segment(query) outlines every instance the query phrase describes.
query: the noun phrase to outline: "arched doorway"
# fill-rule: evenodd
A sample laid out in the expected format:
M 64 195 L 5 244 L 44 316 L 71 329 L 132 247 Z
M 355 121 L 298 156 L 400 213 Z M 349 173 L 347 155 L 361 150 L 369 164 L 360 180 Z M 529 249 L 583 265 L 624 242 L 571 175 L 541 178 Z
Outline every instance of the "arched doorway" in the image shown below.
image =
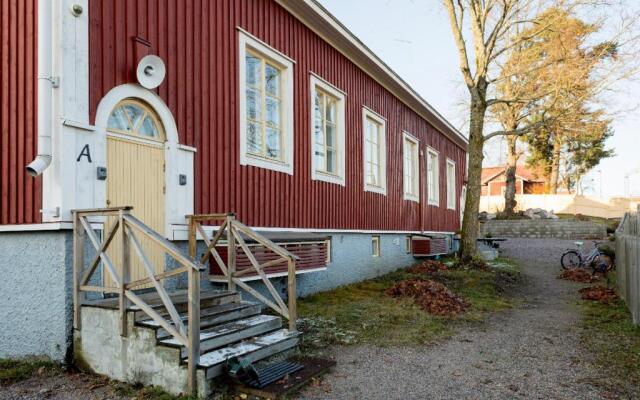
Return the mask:
M 106 182 L 106 207 L 133 206 L 132 214 L 159 233 L 165 229 L 165 147 L 166 137 L 165 130 L 156 112 L 148 103 L 136 98 L 127 98 L 117 103 L 110 113 L 106 124 L 106 160 L 108 175 Z M 147 257 L 158 273 L 164 271 L 164 254 L 156 244 L 147 239 L 139 238 Z M 145 267 L 131 248 L 130 261 L 130 281 L 147 278 Z M 121 254 L 121 241 L 116 237 L 111 246 L 109 256 L 117 259 Z M 105 277 L 105 284 L 112 287 L 108 273 Z

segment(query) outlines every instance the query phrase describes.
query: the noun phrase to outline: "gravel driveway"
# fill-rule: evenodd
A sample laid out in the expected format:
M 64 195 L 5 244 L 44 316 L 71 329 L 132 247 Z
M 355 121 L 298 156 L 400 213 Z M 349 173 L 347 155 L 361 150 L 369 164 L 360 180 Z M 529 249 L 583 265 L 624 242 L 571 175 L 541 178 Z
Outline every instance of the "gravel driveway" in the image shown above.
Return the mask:
M 309 388 L 299 396 L 305 399 L 541 399 L 600 399 L 604 396 L 590 382 L 589 377 L 598 374 L 589 363 L 589 356 L 579 349 L 580 315 L 576 302 L 578 298 L 576 284 L 556 279 L 559 268 L 559 257 L 566 248 L 573 246 L 573 242 L 553 239 L 510 239 L 502 246 L 504 255 L 519 261 L 527 281 L 523 289 L 524 304 L 516 309 L 494 315 L 480 327 L 467 330 L 438 345 L 412 348 L 380 348 L 368 346 L 336 347 L 332 352 L 338 363 L 335 371 L 325 377 L 323 385 Z

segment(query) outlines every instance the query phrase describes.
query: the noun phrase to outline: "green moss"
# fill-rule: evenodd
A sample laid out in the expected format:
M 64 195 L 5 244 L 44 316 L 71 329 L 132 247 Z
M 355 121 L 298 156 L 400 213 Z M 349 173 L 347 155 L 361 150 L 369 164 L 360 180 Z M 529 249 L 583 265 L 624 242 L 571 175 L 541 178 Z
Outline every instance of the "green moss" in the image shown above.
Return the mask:
M 640 398 L 640 327 L 633 324 L 631 315 L 623 301 L 619 300 L 611 304 L 607 304 L 591 301 L 585 301 L 581 303 L 583 314 L 583 327 L 582 342 L 586 349 L 593 353 L 596 364 L 603 372 L 600 378 L 596 378 L 594 383 L 605 388 L 618 398 Z M 615 273 L 608 273 L 606 282 L 611 286 L 615 287 Z
M 29 378 L 35 374 L 52 374 L 61 371 L 61 369 L 59 365 L 49 360 L 44 359 L 22 360 L 0 359 L 0 386 L 6 386 Z
M 306 332 L 303 338 L 303 351 L 312 351 L 323 348 L 330 344 L 345 344 L 364 343 L 384 346 L 403 345 L 418 345 L 431 342 L 451 335 L 461 322 L 482 320 L 486 313 L 503 310 L 512 307 L 516 301 L 509 297 L 504 290 L 505 285 L 518 281 L 518 274 L 515 268 L 501 268 L 488 271 L 464 270 L 447 270 L 434 275 L 412 274 L 402 269 L 380 277 L 314 295 L 299 301 L 298 308 L 301 319 L 301 329 Z M 422 310 L 410 300 L 397 300 L 384 295 L 385 290 L 402 280 L 419 278 L 440 281 L 453 291 L 464 296 L 471 304 L 469 311 L 461 316 L 451 318 L 434 316 Z

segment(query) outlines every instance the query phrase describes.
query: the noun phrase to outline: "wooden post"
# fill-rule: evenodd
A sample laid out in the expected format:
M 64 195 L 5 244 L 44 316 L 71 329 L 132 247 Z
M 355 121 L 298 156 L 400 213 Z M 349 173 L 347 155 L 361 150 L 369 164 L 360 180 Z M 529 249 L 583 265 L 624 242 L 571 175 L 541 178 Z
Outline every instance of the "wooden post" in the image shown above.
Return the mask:
M 236 291 L 236 285 L 233 280 L 236 270 L 236 243 L 235 238 L 233 234 L 234 230 L 234 223 L 235 217 L 232 213 L 227 216 L 227 231 L 228 253 L 228 263 L 227 267 L 228 273 L 228 291 Z
M 73 314 L 73 327 L 77 330 L 81 329 L 81 318 L 80 313 L 82 304 L 84 300 L 84 293 L 80 291 L 80 279 L 84 266 L 84 246 L 85 240 L 84 229 L 80 221 L 80 216 L 77 211 L 73 211 Z
M 127 312 L 130 303 L 125 294 L 126 285 L 129 281 L 130 267 L 130 257 L 129 238 L 125 228 L 125 223 L 124 216 L 125 210 L 121 209 L 118 213 L 119 223 L 118 229 L 120 229 L 121 251 L 121 282 L 119 290 L 119 300 L 120 322 L 120 336 L 127 337 Z
M 289 331 L 294 333 L 297 329 L 296 323 L 297 317 L 297 304 L 296 283 L 296 279 L 295 262 L 292 258 L 288 258 L 288 298 L 289 320 Z
M 188 274 L 188 349 L 188 387 L 189 391 L 192 396 L 197 396 L 197 366 L 199 362 L 200 348 L 200 272 L 190 267 Z M 189 254 L 192 258 L 196 259 L 197 243 L 196 221 L 189 217 Z

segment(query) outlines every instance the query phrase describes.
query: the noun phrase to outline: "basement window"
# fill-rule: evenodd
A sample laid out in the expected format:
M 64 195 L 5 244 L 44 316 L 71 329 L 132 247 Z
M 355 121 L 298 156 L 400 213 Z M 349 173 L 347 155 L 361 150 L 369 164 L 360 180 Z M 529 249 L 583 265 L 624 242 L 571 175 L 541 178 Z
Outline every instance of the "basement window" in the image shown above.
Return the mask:
M 379 236 L 375 235 L 377 236 L 372 236 L 372 256 L 375 257 L 379 257 L 380 255 L 380 236 Z

